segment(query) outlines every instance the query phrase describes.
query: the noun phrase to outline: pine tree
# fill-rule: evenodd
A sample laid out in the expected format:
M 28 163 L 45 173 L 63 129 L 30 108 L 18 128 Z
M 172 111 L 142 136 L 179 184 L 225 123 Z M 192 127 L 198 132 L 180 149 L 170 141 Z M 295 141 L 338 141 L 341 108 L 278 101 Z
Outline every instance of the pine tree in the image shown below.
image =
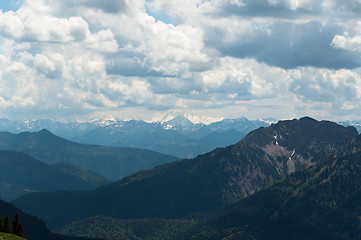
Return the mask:
M 17 212 L 16 212 L 14 216 L 14 218 L 12 224 L 12 233 L 16 235 L 17 235 L 17 233 L 19 222 L 19 216 Z
M 4 219 L 3 225 L 3 229 L 1 230 L 5 233 L 11 233 L 11 229 L 10 222 L 8 215 L 6 215 Z
M 19 221 L 16 231 L 16 235 L 20 237 L 25 238 L 25 234 L 23 226 Z
M 3 222 L 1 214 L 0 216 L 0 232 L 4 231 L 3 230 Z

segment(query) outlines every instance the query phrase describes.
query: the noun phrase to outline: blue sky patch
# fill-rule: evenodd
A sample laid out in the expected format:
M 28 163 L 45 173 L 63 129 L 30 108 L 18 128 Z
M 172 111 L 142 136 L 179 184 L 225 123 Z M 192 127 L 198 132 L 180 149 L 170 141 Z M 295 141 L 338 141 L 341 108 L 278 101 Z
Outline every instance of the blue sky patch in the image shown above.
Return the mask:
M 11 11 L 9 10 L 14 11 L 18 10 L 22 3 L 22 1 L 16 0 L 4 0 L 0 1 L 0 9 L 4 12 L 9 11 Z

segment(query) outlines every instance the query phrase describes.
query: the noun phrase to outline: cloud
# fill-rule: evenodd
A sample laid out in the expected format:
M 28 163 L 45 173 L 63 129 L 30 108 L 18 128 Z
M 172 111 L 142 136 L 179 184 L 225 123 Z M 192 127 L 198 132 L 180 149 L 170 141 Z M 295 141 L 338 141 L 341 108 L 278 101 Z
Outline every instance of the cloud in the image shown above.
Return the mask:
M 102 30 L 94 34 L 92 34 L 87 38 L 85 42 L 87 47 L 91 49 L 96 51 L 107 52 L 113 53 L 118 51 L 119 48 L 114 36 L 113 32 L 109 29 L 105 29 L 107 30 Z
M 34 63 L 34 67 L 37 69 L 40 74 L 44 74 L 46 78 L 51 79 L 58 79 L 62 77 L 63 70 L 64 68 L 64 64 L 65 64 L 63 56 L 59 54 L 51 54 L 48 56 L 41 54 L 36 54 L 33 59 Z
M 240 58 L 254 58 L 258 61 L 271 65 L 289 69 L 304 66 L 339 69 L 346 68 L 350 69 L 360 66 L 361 62 L 357 53 L 344 48 L 335 48 L 332 44 L 334 37 L 354 27 L 355 20 L 361 17 L 354 15 L 355 9 L 361 8 L 361 3 L 350 0 L 343 2 L 328 0 L 307 1 L 289 0 L 245 0 L 241 1 L 227 0 L 197 1 L 191 3 L 187 1 L 182 3 L 159 0 L 153 0 L 148 5 L 151 10 L 157 12 L 167 12 L 170 18 L 174 19 L 179 24 L 191 24 L 202 29 L 204 42 L 207 48 L 216 50 L 223 56 L 230 56 Z M 185 9 L 190 12 L 186 14 Z
M 296 79 L 290 87 L 290 90 L 298 95 L 306 98 L 313 101 L 336 103 L 345 103 L 351 101 L 358 101 L 361 97 L 361 79 L 360 75 L 348 70 L 343 70 L 333 71 L 325 69 L 321 70 L 310 68 L 306 68 L 308 69 L 303 69 L 302 73 L 299 72 L 300 75 L 295 78 Z
M 118 1 L 110 0 L 105 0 L 101 1 L 95 0 L 88 0 L 79 3 L 77 4 L 82 4 L 85 6 L 101 9 L 103 11 L 107 13 L 117 13 L 121 11 L 126 11 L 127 7 L 127 4 L 125 0 L 116 0 Z
M 331 45 L 332 46 L 336 48 L 344 49 L 354 51 L 360 52 L 361 50 L 361 36 L 358 36 L 350 37 L 347 32 L 343 35 L 336 35 L 333 39 Z
M 355 13 L 358 13 L 361 8 L 361 4 L 359 1 L 351 0 L 340 1 L 332 0 L 256 0 L 213 0 L 204 4 L 205 8 L 208 12 L 216 15 L 225 16 L 234 15 L 244 17 L 256 17 L 293 20 L 298 19 L 309 19 L 313 20 L 317 19 L 322 20 L 322 16 L 331 16 L 335 19 L 340 18 L 345 18 L 356 17 Z
M 243 58 L 254 58 L 261 62 L 271 65 L 289 69 L 301 66 L 311 66 L 323 68 L 332 68 L 336 69 L 347 68 L 351 69 L 360 66 L 360 58 L 356 52 L 346 51 L 342 49 L 334 48 L 331 43 L 332 43 L 336 32 L 342 31 L 339 27 L 332 24 L 328 25 L 323 25 L 318 22 L 312 22 L 304 24 L 297 24 L 291 23 L 277 22 L 272 24 L 257 23 L 252 26 L 247 26 L 250 30 L 244 35 L 244 31 L 238 32 L 236 28 L 231 27 L 224 29 L 217 29 L 216 32 L 220 33 L 221 38 L 217 42 L 213 41 L 214 32 L 209 32 L 209 40 L 208 45 L 214 47 L 220 51 L 222 55 Z M 240 34 L 237 36 L 233 35 Z
M 354 116 L 360 111 L 361 85 L 360 75 L 354 68 L 360 67 L 361 34 L 360 27 L 361 20 L 357 13 L 360 8 L 360 1 L 308 0 L 181 0 L 136 0 L 110 1 L 81 0 L 76 2 L 68 0 L 28 0 L 16 11 L 0 12 L 0 110 L 4 116 L 26 115 L 43 116 L 54 114 L 58 116 L 109 114 L 121 114 L 142 115 L 159 111 L 171 110 L 208 115 L 213 118 L 232 115 L 245 115 L 251 117 L 295 117 L 307 114 L 314 116 Z
M 69 41 L 82 40 L 86 37 L 89 31 L 87 23 L 80 17 L 72 17 L 68 19 L 57 18 L 52 16 L 40 16 L 35 13 L 37 12 L 29 12 L 24 9 L 20 9 L 17 13 L 12 12 L 0 13 L 0 31 L 4 36 L 22 41 L 67 42 Z

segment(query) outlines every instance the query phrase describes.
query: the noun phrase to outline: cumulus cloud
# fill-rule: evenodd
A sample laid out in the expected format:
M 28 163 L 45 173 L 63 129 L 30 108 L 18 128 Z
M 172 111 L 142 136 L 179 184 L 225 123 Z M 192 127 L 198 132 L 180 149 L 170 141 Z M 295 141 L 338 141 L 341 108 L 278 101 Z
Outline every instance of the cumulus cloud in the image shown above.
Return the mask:
M 63 115 L 104 113 L 109 111 L 121 113 L 120 109 L 140 109 L 142 113 L 174 109 L 195 114 L 200 113 L 215 118 L 233 115 L 242 115 L 260 117 L 295 117 L 307 114 L 317 116 L 347 116 L 360 110 L 361 88 L 360 74 L 352 70 L 361 66 L 360 18 L 357 13 L 361 10 L 360 1 L 312 0 L 173 0 L 131 0 L 111 1 L 81 0 L 76 2 L 69 0 L 26 0 L 17 11 L 0 11 L 0 108 L 5 110 L 1 114 L 13 115 L 17 112 L 38 115 L 54 114 Z
M 331 45 L 335 47 L 335 48 L 339 48 L 348 50 L 360 52 L 361 50 L 361 36 L 356 36 L 350 37 L 347 32 L 343 35 L 336 35 L 333 39 Z
M 23 41 L 39 41 L 60 42 L 64 42 L 78 40 L 83 40 L 89 32 L 87 23 L 80 17 L 72 17 L 68 19 L 57 18 L 52 16 L 40 16 L 35 12 L 30 12 L 22 8 L 15 13 L 13 12 L 0 13 L 0 31 L 5 36 Z

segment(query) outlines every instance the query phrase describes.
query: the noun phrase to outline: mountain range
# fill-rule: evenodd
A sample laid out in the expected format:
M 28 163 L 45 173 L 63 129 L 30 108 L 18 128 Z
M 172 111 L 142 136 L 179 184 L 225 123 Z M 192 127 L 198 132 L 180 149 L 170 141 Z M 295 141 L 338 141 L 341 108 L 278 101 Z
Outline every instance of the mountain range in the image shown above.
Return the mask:
M 46 129 L 58 136 L 81 143 L 106 146 L 129 147 L 146 149 L 183 158 L 191 158 L 203 153 L 209 152 L 217 147 L 224 147 L 236 143 L 251 131 L 261 126 L 268 126 L 273 120 L 255 120 L 251 121 L 245 118 L 226 119 L 209 124 L 193 123 L 183 115 L 179 115 L 161 122 L 147 122 L 140 120 L 132 120 L 128 121 L 116 120 L 99 120 L 88 122 L 68 122 L 64 123 L 52 120 L 16 121 L 11 121 L 7 119 L 0 119 L 0 131 L 4 131 L 13 133 L 28 132 L 26 131 L 34 132 Z
M 81 162 L 93 157 L 98 152 L 103 156 L 114 158 L 123 149 L 80 144 L 58 137 L 46 130 L 13 134 L 7 132 L 0 134 L 0 146 L 6 150 L 0 150 L 0 192 L 9 189 L 20 195 L 30 192 L 12 201 L 20 210 L 0 200 L 0 214 L 12 216 L 16 212 L 20 212 L 20 218 L 25 219 L 24 226 L 28 239 L 90 239 L 165 240 L 272 239 L 361 239 L 360 219 L 361 213 L 361 185 L 359 180 L 361 176 L 361 136 L 354 127 L 345 127 L 329 121 L 319 121 L 305 117 L 300 119 L 282 121 L 252 131 L 235 144 L 219 148 L 191 159 L 181 160 L 177 159 L 151 169 L 139 171 L 112 183 L 106 183 L 103 177 L 89 170 L 88 166 L 76 165 L 77 161 L 66 161 L 72 157 L 86 156 Z M 37 217 L 29 217 L 25 212 L 43 219 L 51 229 L 56 229 L 57 234 L 51 233 Z M 103 158 L 95 158 L 89 161 L 100 166 L 108 161 Z M 84 191 L 73 191 L 84 183 L 88 184 Z M 133 149 L 128 156 L 137 155 L 140 149 Z M 147 156 L 139 154 L 140 161 Z M 95 185 L 101 182 L 101 186 L 94 189 Z M 57 188 L 64 191 L 50 192 Z M 47 163 L 40 159 L 45 156 Z M 94 190 L 86 190 L 87 186 Z M 167 132 L 173 134 L 175 130 Z
M 73 221 L 93 216 L 102 215 L 123 219 L 146 218 L 179 218 L 202 211 L 206 211 L 229 204 L 251 195 L 287 175 L 325 161 L 337 154 L 342 155 L 338 150 L 348 140 L 359 136 L 354 127 L 344 127 L 328 121 L 319 121 L 306 117 L 300 119 L 281 121 L 266 128 L 262 127 L 250 133 L 240 141 L 234 145 L 218 149 L 190 160 L 185 160 L 160 166 L 150 170 L 145 170 L 110 184 L 88 192 L 31 193 L 19 198 L 14 201 L 15 205 L 46 221 L 49 227 L 53 229 L 63 226 Z
M 4 131 L 14 133 L 29 132 L 35 132 L 46 129 L 58 136 L 77 142 L 85 144 L 93 144 L 107 146 L 127 147 L 147 149 L 181 158 L 192 158 L 213 150 L 217 147 L 224 147 L 234 144 L 240 140 L 250 132 L 262 126 L 266 127 L 277 121 L 273 119 L 248 120 L 246 117 L 229 119 L 225 119 L 207 124 L 201 123 L 192 123 L 189 116 L 181 115 L 167 115 L 162 120 L 154 122 L 147 122 L 140 120 L 132 120 L 128 121 L 118 120 L 107 120 L 103 119 L 84 122 L 61 122 L 54 120 L 45 119 L 41 120 L 11 121 L 5 118 L 0 119 L 0 131 Z M 343 121 L 338 123 L 344 126 L 354 126 L 360 133 L 361 129 L 361 121 Z
M 234 203 L 207 211 L 193 214 L 179 219 L 144 218 L 140 219 L 120 219 L 103 216 L 96 216 L 71 223 L 57 232 L 74 236 L 101 236 L 105 228 L 95 226 L 113 226 L 109 232 L 109 236 L 103 238 L 115 240 L 121 239 L 136 240 L 141 239 L 154 240 L 158 239 L 169 240 L 184 240 L 188 239 L 201 240 L 215 240 L 222 239 L 229 240 L 248 239 L 267 240 L 280 239 L 313 240 L 360 239 L 361 235 L 360 217 L 361 213 L 361 135 L 356 135 L 345 140 L 334 149 L 327 159 L 317 163 L 305 169 L 290 174 L 249 196 L 236 201 Z M 312 135 L 318 135 L 317 131 L 313 131 Z M 334 137 L 335 131 L 328 136 Z M 285 130 L 285 125 L 278 126 Z M 322 127 L 327 127 L 328 123 Z

